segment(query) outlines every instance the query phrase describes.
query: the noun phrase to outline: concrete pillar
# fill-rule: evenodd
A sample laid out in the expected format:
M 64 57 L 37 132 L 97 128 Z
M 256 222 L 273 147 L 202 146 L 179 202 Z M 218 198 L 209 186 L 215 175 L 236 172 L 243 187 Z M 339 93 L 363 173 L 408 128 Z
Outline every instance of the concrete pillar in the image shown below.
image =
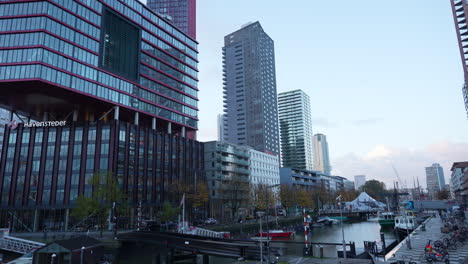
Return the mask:
M 65 212 L 65 222 L 64 231 L 68 231 L 69 217 L 69 209 L 66 209 Z
M 37 232 L 38 218 L 38 211 L 36 208 L 34 211 L 34 217 L 33 228 L 33 232 Z
M 138 126 L 139 124 L 139 112 L 135 112 L 134 123 L 134 124 Z
M 73 122 L 77 122 L 78 120 L 78 110 L 74 110 L 73 113 Z
M 119 120 L 119 106 L 114 106 L 114 120 Z
M 181 135 L 182 137 L 186 137 L 186 129 L 183 125 L 181 132 Z
M 153 117 L 152 120 L 152 129 L 155 130 L 156 130 L 157 126 L 157 124 L 156 117 Z
M 167 131 L 168 134 L 172 134 L 172 123 L 170 122 L 168 122 Z

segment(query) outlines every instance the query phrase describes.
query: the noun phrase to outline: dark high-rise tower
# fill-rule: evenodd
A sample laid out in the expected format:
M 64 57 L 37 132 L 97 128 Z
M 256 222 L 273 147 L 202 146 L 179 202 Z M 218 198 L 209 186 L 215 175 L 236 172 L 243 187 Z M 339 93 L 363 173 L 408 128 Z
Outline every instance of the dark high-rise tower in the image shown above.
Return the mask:
M 161 14 L 168 15 L 175 25 L 186 33 L 190 35 L 191 37 L 196 38 L 196 0 L 147 0 L 147 6 L 152 9 L 152 10 Z
M 463 93 L 465 106 L 467 114 L 468 116 L 468 93 L 467 89 L 468 75 L 468 23 L 467 24 L 468 16 L 468 3 L 464 0 L 451 0 L 453 14 L 457 35 L 462 62 L 463 69 L 464 73 L 465 83 L 462 89 Z
M 275 154 L 279 154 L 279 142 L 278 123 L 276 77 L 275 72 L 274 42 L 263 30 L 259 22 L 255 22 L 244 26 L 239 30 L 225 36 L 223 51 L 223 91 L 225 116 L 224 121 L 224 140 L 236 144 L 250 146 L 257 150 Z

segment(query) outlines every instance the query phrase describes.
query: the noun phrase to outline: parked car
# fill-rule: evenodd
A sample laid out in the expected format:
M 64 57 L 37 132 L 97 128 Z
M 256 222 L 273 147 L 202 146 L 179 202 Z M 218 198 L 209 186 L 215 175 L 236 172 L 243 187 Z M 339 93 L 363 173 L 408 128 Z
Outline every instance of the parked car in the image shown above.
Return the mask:
M 198 219 L 196 220 L 192 223 L 196 226 L 200 226 L 205 224 L 205 221 L 201 219 Z
M 205 224 L 217 224 L 217 220 L 213 218 L 209 218 L 205 220 Z
M 256 218 L 254 216 L 250 215 L 249 215 L 244 218 L 247 220 L 253 220 Z
M 286 216 L 286 210 L 282 209 L 281 209 L 277 211 L 277 215 L 280 216 Z

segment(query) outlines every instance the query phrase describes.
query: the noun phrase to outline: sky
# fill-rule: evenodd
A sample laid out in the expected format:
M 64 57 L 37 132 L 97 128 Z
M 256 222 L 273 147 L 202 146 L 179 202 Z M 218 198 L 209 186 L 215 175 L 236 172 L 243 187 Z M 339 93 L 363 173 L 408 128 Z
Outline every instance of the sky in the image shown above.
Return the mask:
M 197 38 L 199 45 L 199 141 L 205 141 L 217 139 L 216 115 L 222 112 L 222 74 L 221 51 L 224 36 L 238 29 L 244 24 L 251 21 L 259 21 L 265 31 L 275 42 L 277 86 L 278 92 L 300 89 L 304 90 L 311 99 L 313 133 L 324 133 L 327 137 L 333 174 L 343 176 L 353 180 L 353 175 L 366 174 L 368 179 L 382 180 L 390 187 L 399 174 L 402 186 L 413 187 L 413 179 L 418 179 L 425 188 L 425 167 L 438 162 L 444 167 L 446 182 L 449 183 L 451 165 L 455 161 L 468 161 L 468 122 L 462 96 L 463 73 L 449 0 L 403 0 L 381 1 L 370 0 L 348 1 L 297 0 L 289 2 L 277 0 L 197 0 Z

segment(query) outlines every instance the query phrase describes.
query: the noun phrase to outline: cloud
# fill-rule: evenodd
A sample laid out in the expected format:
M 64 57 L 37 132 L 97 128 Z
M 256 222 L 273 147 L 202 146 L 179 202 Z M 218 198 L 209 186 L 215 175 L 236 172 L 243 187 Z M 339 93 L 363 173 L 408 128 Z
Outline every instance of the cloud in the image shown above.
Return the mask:
M 312 122 L 313 126 L 328 127 L 336 127 L 337 125 L 337 124 L 330 121 L 329 119 L 325 118 L 312 118 Z
M 393 187 L 393 181 L 398 180 L 397 173 L 400 179 L 400 186 L 413 187 L 413 180 L 419 179 L 420 184 L 426 188 L 425 167 L 438 163 L 444 168 L 444 172 L 446 184 L 448 185 L 451 173 L 450 170 L 453 162 L 468 160 L 468 143 L 463 143 L 447 141 L 440 141 L 428 145 L 420 149 L 408 148 L 398 148 L 382 144 L 377 145 L 362 156 L 352 153 L 339 157 L 333 161 L 333 174 L 346 177 L 351 180 L 354 180 L 354 175 L 365 174 L 368 180 L 375 179 L 384 182 L 387 187 Z M 396 172 L 393 169 L 395 166 Z
M 352 124 L 357 126 L 370 125 L 374 125 L 383 120 L 382 118 L 370 118 L 366 119 L 356 120 L 352 121 Z

